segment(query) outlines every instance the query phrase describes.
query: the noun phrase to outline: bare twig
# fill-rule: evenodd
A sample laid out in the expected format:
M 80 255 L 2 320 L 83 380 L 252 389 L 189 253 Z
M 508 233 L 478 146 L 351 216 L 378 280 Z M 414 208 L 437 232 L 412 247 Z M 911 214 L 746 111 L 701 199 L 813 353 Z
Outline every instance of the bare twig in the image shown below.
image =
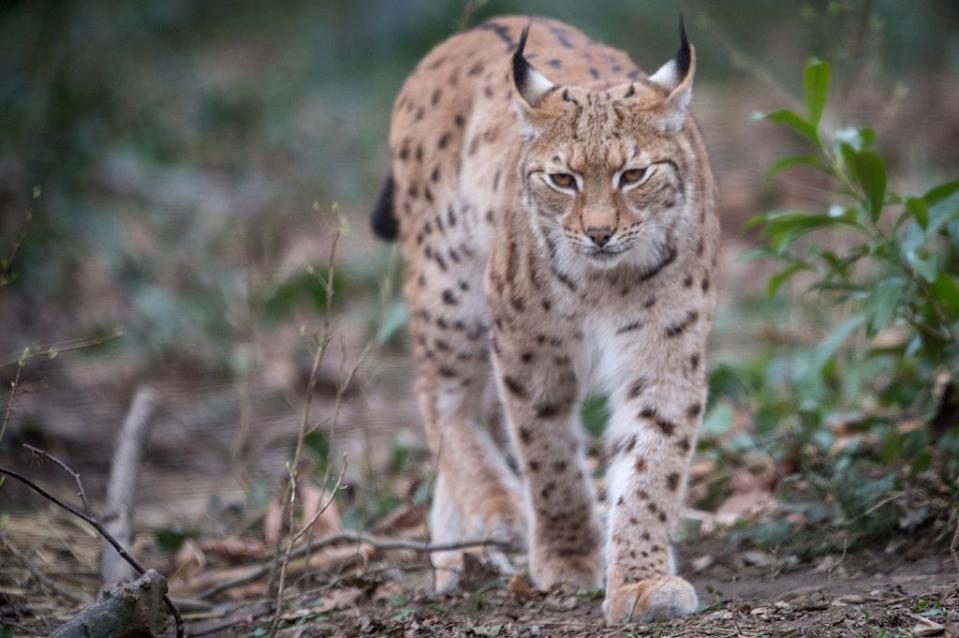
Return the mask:
M 89 516 L 53 495 L 26 477 L 13 470 L 0 466 L 0 474 L 11 477 L 58 506 L 91 525 L 117 552 L 123 558 L 141 575 L 147 572 L 108 531 L 94 518 Z M 176 624 L 176 632 L 177 638 L 183 638 L 184 634 L 182 615 L 177 607 L 168 596 L 164 594 L 164 602 L 174 617 Z
M 488 2 L 485 0 L 467 0 L 464 4 L 463 11 L 458 26 L 458 31 L 464 31 L 468 29 L 477 10 Z
M 766 65 L 746 54 L 742 49 L 738 47 L 728 35 L 707 12 L 702 11 L 697 22 L 698 26 L 712 35 L 720 46 L 726 52 L 733 67 L 743 71 L 767 86 L 777 93 L 793 108 L 800 109 L 803 103 L 772 76 Z
M 0 361 L 0 368 L 23 362 L 41 356 L 56 358 L 60 353 L 74 351 L 104 345 L 124 336 L 124 329 L 116 328 L 112 333 L 102 337 L 70 339 L 62 342 L 27 348 L 22 355 L 9 357 Z
M 19 358 L 15 360 L 18 366 L 14 380 L 10 383 L 10 392 L 2 423 L 0 426 L 0 439 L 1 441 L 9 424 L 12 418 L 13 410 L 20 383 L 21 374 L 26 362 L 29 357 L 30 350 L 27 346 Z
M 80 475 L 64 462 L 47 451 L 25 443 L 22 446 L 26 448 L 35 456 L 39 455 L 55 463 L 74 478 L 77 489 L 77 493 L 84 507 L 85 513 L 92 517 L 94 516 L 93 511 L 86 496 L 85 490 L 81 480 Z
M 336 223 L 328 256 L 326 276 L 321 279 L 324 288 L 325 308 L 323 315 L 323 329 L 319 336 L 314 335 L 316 344 L 306 390 L 306 396 L 293 453 L 288 466 L 289 482 L 283 513 L 291 533 L 293 528 L 294 502 L 296 497 L 299 467 L 307 434 L 311 431 L 310 424 L 310 416 L 319 368 L 333 335 L 332 307 L 336 261 L 336 250 L 343 231 L 344 225 L 337 206 L 334 204 L 332 211 L 336 218 Z M 281 614 L 282 591 L 285 585 L 286 568 L 290 557 L 293 541 L 289 539 L 284 552 L 281 547 L 281 541 L 278 542 L 271 569 L 272 572 L 268 589 L 271 591 L 276 581 L 276 606 L 274 619 L 270 629 L 269 638 L 273 638 L 277 630 Z M 328 463 L 327 473 L 323 481 L 324 486 L 328 478 L 330 469 Z M 319 206 L 314 204 L 315 210 Z
M 340 486 L 346 469 L 346 459 L 344 454 L 343 463 L 335 484 L 328 500 L 298 532 L 290 535 L 288 541 L 280 567 L 278 585 L 275 600 L 275 612 L 269 635 L 274 636 L 279 627 L 287 570 L 294 543 L 310 530 L 315 522 L 331 505 Z M 291 475 L 291 481 L 295 480 Z
M 69 589 L 59 585 L 43 573 L 31 560 L 26 554 L 22 552 L 6 538 L 3 532 L 0 532 L 0 542 L 6 549 L 10 553 L 29 571 L 38 582 L 51 592 L 72 603 L 79 605 L 85 602 L 81 596 Z
M 135 488 L 145 445 L 149 434 L 155 413 L 156 401 L 154 392 L 148 388 L 141 388 L 136 393 L 119 434 L 111 468 L 104 519 L 106 528 L 122 544 L 129 545 L 131 537 Z M 100 574 L 102 583 L 109 584 L 129 580 L 133 575 L 128 564 L 122 561 L 105 543 L 101 553 Z
M 13 279 L 10 275 L 16 256 L 26 237 L 28 228 L 33 218 L 33 210 L 31 208 L 26 211 L 23 222 L 18 230 L 12 247 L 8 256 L 4 258 L 0 258 L 0 289 L 12 283 Z M 39 197 L 39 191 L 35 190 L 33 198 L 35 202 Z
M 364 544 L 381 551 L 403 550 L 427 553 L 484 547 L 496 547 L 506 552 L 518 552 L 519 550 L 506 540 L 498 539 L 474 539 L 450 543 L 432 544 L 420 541 L 379 537 L 359 532 L 348 531 L 332 534 L 305 544 L 291 551 L 289 560 L 294 560 L 326 547 L 345 544 Z M 196 596 L 200 599 L 208 599 L 231 589 L 257 581 L 269 573 L 274 563 L 271 561 L 260 566 L 260 568 L 243 576 L 219 584 Z

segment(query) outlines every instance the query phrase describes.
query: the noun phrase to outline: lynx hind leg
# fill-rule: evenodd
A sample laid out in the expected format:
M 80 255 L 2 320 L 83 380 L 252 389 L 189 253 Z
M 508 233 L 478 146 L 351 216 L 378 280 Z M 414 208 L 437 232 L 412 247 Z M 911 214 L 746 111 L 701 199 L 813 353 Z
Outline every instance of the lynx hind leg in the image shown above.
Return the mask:
M 467 540 L 495 538 L 521 545 L 525 538 L 525 520 L 518 477 L 509 467 L 505 456 L 484 420 L 482 405 L 489 372 L 486 331 L 481 321 L 462 312 L 466 306 L 465 291 L 460 291 L 452 304 L 449 288 L 441 287 L 434 295 L 431 286 L 426 286 L 411 300 L 414 309 L 410 327 L 417 366 L 417 392 L 429 445 L 434 456 L 438 477 L 431 516 L 431 535 L 433 542 L 449 543 Z M 437 580 L 438 587 L 449 589 L 457 584 L 456 572 L 461 566 L 462 552 L 448 552 L 439 557 L 445 575 Z M 509 566 L 502 553 L 488 552 L 484 555 L 502 569 Z
M 429 527 L 430 537 L 433 544 L 455 543 L 465 537 L 465 530 L 460 512 L 447 486 L 445 477 L 441 474 L 437 476 L 429 518 Z M 435 590 L 442 593 L 454 590 L 458 586 L 462 565 L 462 550 L 448 551 L 432 553 L 432 564 L 435 571 Z

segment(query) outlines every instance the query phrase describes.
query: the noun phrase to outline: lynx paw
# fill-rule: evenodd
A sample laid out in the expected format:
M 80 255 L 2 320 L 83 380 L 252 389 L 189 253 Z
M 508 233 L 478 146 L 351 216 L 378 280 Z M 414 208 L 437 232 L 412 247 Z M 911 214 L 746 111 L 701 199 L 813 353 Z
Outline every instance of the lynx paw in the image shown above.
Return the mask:
M 687 615 L 696 611 L 698 604 L 697 596 L 692 585 L 684 579 L 674 576 L 661 576 L 622 586 L 613 590 L 608 591 L 603 606 L 606 622 L 610 625 L 632 622 L 648 623 Z
M 535 561 L 531 566 L 531 577 L 539 589 L 548 590 L 560 585 L 566 585 L 578 590 L 597 590 L 601 585 L 601 574 L 599 558 L 591 555 L 566 558 L 550 557 L 541 562 Z
M 474 510 L 475 514 L 469 518 L 468 531 L 469 538 L 491 538 L 505 541 L 518 548 L 525 546 L 526 536 L 526 527 L 525 518 L 518 496 L 507 494 L 500 497 L 489 499 L 482 503 Z

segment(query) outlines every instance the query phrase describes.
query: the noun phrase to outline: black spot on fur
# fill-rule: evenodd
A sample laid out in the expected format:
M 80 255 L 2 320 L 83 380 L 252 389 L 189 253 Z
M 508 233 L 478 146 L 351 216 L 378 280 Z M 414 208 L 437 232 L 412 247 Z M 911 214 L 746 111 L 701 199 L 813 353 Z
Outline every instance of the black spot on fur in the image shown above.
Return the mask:
M 642 322 L 638 321 L 633 321 L 618 329 L 616 333 L 618 335 L 637 330 L 643 326 Z
M 523 399 L 527 398 L 526 390 L 520 383 L 519 381 L 514 378 L 507 375 L 503 377 L 503 383 L 509 392 L 518 398 Z
M 560 402 L 545 402 L 537 404 L 534 408 L 535 414 L 537 418 L 549 419 L 559 416 L 565 416 L 569 414 L 572 406 L 571 402 L 565 401 Z
M 673 338 L 677 337 L 687 330 L 690 326 L 698 320 L 699 316 L 698 311 L 690 310 L 683 319 L 667 326 L 664 332 L 665 336 L 669 338 Z
M 675 473 L 670 473 L 667 477 L 667 486 L 670 491 L 675 491 L 678 487 L 680 478 L 679 474 L 674 472 Z
M 645 378 L 639 378 L 627 389 L 627 399 L 632 400 L 638 398 L 649 384 Z

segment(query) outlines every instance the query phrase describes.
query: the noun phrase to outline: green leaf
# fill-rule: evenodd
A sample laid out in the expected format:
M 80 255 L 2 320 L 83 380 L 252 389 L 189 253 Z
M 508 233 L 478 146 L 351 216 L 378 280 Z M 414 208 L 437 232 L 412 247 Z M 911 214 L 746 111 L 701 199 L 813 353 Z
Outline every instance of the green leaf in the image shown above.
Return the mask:
M 774 176 L 783 171 L 798 166 L 810 166 L 822 170 L 823 168 L 816 156 L 811 154 L 792 156 L 779 159 L 772 163 L 767 171 L 765 179 L 770 181 Z
M 763 115 L 764 119 L 786 126 L 807 139 L 818 145 L 819 140 L 816 127 L 793 111 L 788 109 L 782 109 Z
M 929 190 L 922 198 L 926 203 L 927 205 L 931 206 L 949 197 L 958 191 L 959 191 L 959 180 L 941 184 Z
M 806 63 L 803 76 L 806 105 L 809 113 L 810 120 L 814 127 L 818 127 L 827 96 L 830 76 L 830 67 L 828 63 L 811 57 Z
M 812 356 L 811 365 L 812 370 L 816 375 L 820 374 L 825 366 L 836 354 L 845 341 L 851 337 L 865 322 L 867 318 L 863 315 L 856 315 L 851 318 L 842 324 L 832 334 L 822 341 L 814 348 Z
M 724 401 L 716 404 L 704 419 L 701 427 L 701 431 L 704 437 L 715 437 L 723 435 L 728 431 L 732 424 L 734 413 L 733 407 L 728 402 Z
M 406 324 L 408 320 L 408 316 L 406 304 L 401 300 L 397 300 L 390 305 L 384 314 L 383 320 L 376 337 L 376 342 L 381 345 L 389 342 Z
M 851 209 L 844 210 L 840 209 L 838 214 L 823 214 L 791 213 L 787 212 L 768 214 L 765 219 L 762 234 L 769 239 L 773 248 L 777 253 L 782 254 L 790 244 L 798 238 L 807 233 L 820 228 L 836 225 L 845 225 L 857 227 L 854 217 L 855 211 Z
M 153 534 L 158 546 L 162 551 L 172 553 L 178 550 L 191 535 L 189 532 L 183 530 L 171 528 L 155 529 Z
M 928 227 L 928 202 L 923 198 L 918 198 L 910 197 L 905 202 L 905 211 L 916 220 L 917 224 L 924 230 Z
M 330 448 L 328 436 L 325 432 L 319 430 L 315 430 L 306 434 L 304 441 L 305 445 L 314 452 L 318 461 L 318 465 L 325 468 L 330 452 Z
M 864 309 L 867 319 L 867 334 L 872 337 L 888 325 L 894 317 L 896 308 L 902 296 L 904 284 L 904 280 L 897 278 L 890 278 L 880 282 L 874 287 L 866 300 Z
M 846 172 L 853 181 L 858 182 L 859 180 L 857 165 L 858 167 L 858 151 L 851 145 L 847 143 L 840 143 L 838 148 L 843 159 L 843 164 L 846 170 Z
M 811 269 L 809 265 L 804 262 L 797 261 L 789 265 L 781 271 L 770 277 L 767 283 L 767 294 L 770 298 L 774 297 L 782 285 L 796 274 L 802 271 Z
M 768 248 L 764 247 L 761 247 L 744 251 L 738 254 L 736 260 L 737 263 L 742 263 L 762 259 L 776 258 L 775 253 Z
M 928 253 L 923 250 L 921 254 L 914 251 L 910 251 L 905 254 L 906 260 L 914 271 L 923 279 L 932 284 L 938 276 L 938 255 L 934 253 Z
M 868 199 L 871 218 L 873 222 L 878 220 L 884 204 L 886 189 L 886 176 L 884 164 L 880 156 L 873 151 L 864 151 L 857 154 L 856 161 L 856 170 L 859 182 L 862 186 Z
M 938 303 L 946 309 L 952 312 L 959 312 L 959 287 L 951 276 L 941 271 L 932 285 L 933 292 Z

